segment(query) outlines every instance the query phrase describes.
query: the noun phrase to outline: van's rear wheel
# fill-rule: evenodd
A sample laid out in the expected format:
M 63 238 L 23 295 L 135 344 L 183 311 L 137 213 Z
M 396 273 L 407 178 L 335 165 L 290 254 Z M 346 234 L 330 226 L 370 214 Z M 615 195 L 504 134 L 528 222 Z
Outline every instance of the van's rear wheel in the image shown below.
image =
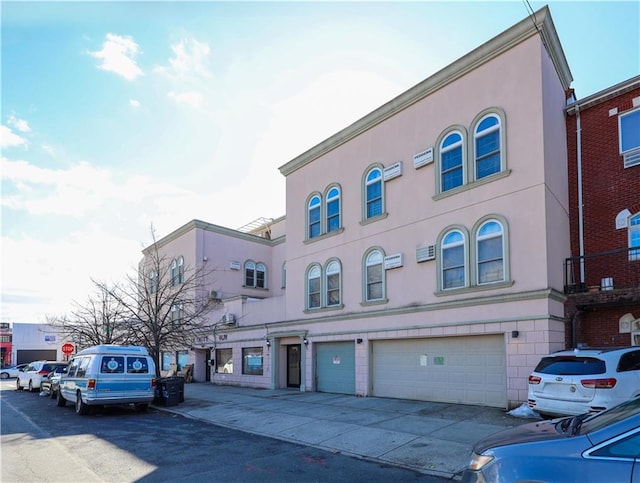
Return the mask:
M 76 400 L 75 409 L 76 414 L 81 415 L 86 415 L 88 412 L 88 406 L 82 401 L 81 394 L 80 392 L 77 392 Z
M 62 396 L 60 392 L 60 390 L 58 390 L 57 393 L 56 403 L 58 407 L 63 407 L 66 405 L 66 401 Z

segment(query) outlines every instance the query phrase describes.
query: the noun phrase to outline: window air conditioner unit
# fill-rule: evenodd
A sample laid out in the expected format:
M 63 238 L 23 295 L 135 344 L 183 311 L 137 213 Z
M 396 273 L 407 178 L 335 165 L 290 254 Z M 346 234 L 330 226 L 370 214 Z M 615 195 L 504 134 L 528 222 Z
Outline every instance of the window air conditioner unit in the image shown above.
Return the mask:
M 218 291 L 212 290 L 209 293 L 209 298 L 212 299 L 218 299 L 220 298 L 219 294 L 220 295 Z
M 436 255 L 435 245 L 429 245 L 429 246 L 417 248 L 416 251 L 416 260 L 418 263 L 435 259 Z
M 235 315 L 233 314 L 224 314 L 221 320 L 221 322 L 227 324 L 231 324 L 235 323 Z

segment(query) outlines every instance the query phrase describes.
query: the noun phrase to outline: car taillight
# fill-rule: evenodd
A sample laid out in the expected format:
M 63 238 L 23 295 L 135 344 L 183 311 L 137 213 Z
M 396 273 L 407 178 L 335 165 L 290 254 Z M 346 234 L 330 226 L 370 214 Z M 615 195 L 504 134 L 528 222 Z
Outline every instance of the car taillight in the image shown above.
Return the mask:
M 156 378 L 152 379 L 151 383 L 151 387 L 154 388 L 156 387 L 157 383 L 156 379 L 154 379 Z
M 43 375 L 48 375 L 50 371 L 45 370 L 41 370 L 37 372 L 37 374 L 41 375 L 45 376 Z
M 528 383 L 531 384 L 536 385 L 540 383 L 541 381 L 541 377 L 530 375 L 528 379 Z
M 617 380 L 614 378 L 608 378 L 604 379 L 589 379 L 581 380 L 581 384 L 586 388 L 601 389 L 610 389 L 616 386 Z
M 87 384 L 87 388 L 90 389 L 95 389 L 96 384 L 96 380 L 94 379 L 88 379 Z

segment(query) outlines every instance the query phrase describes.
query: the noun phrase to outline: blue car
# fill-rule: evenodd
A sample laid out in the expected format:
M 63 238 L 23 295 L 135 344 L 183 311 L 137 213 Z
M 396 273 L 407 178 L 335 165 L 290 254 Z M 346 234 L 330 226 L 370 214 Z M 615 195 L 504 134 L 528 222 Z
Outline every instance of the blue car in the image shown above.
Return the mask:
M 635 398 L 598 414 L 586 414 L 526 424 L 493 434 L 475 444 L 469 465 L 463 475 L 462 482 L 516 482 L 520 481 L 555 482 L 613 482 L 640 483 L 640 398 Z

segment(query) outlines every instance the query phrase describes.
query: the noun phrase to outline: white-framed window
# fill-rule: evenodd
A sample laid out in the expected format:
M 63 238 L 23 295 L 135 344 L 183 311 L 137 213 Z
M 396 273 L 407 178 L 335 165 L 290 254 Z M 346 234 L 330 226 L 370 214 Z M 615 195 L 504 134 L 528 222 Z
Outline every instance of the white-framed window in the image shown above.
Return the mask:
M 479 285 L 505 281 L 504 236 L 504 232 L 502 224 L 496 220 L 487 220 L 477 229 L 476 240 L 477 285 Z
M 440 182 L 440 191 L 443 192 L 457 188 L 465 183 L 465 162 L 464 137 L 461 131 L 452 131 L 444 137 L 439 146 Z
M 364 191 L 364 219 L 369 219 L 377 217 L 384 213 L 384 189 L 382 173 L 382 169 L 379 167 L 374 167 L 369 170 L 365 176 Z
M 180 303 L 171 305 L 171 322 L 173 328 L 179 327 L 182 323 L 183 319 L 183 305 Z
M 254 287 L 256 279 L 256 266 L 254 262 L 250 261 L 246 261 L 244 266 L 245 276 L 245 281 L 244 285 L 250 287 Z
M 633 166 L 640 165 L 640 109 L 636 109 L 622 114 L 618 117 L 619 129 L 619 145 L 620 153 L 624 158 L 624 167 L 628 168 Z
M 459 230 L 452 230 L 442 237 L 441 248 L 442 274 L 441 285 L 443 290 L 465 287 L 467 284 L 466 251 L 466 243 L 465 234 Z
M 308 226 L 308 231 L 307 235 L 309 239 L 317 237 L 321 235 L 321 199 L 319 195 L 314 195 L 308 202 L 307 212 Z
M 384 254 L 380 249 L 372 249 L 365 255 L 364 272 L 364 298 L 365 302 L 384 300 L 386 295 L 385 295 L 384 270 L 383 266 Z
M 178 270 L 177 275 L 178 279 L 176 283 L 181 284 L 184 282 L 184 259 L 181 255 L 178 259 L 178 264 L 177 262 Z
M 258 288 L 267 288 L 266 279 L 267 281 L 266 268 L 266 264 L 259 262 L 257 263 L 251 260 L 247 260 L 244 265 L 245 279 L 244 285 L 247 287 Z
M 501 123 L 500 119 L 497 115 L 492 113 L 486 116 L 479 121 L 474 130 L 474 159 L 475 169 L 474 174 L 476 180 L 486 177 L 499 172 L 502 170 L 501 142 Z
M 281 284 L 281 288 L 284 289 L 286 288 L 286 270 L 287 272 L 286 266 L 286 262 L 283 262 L 282 266 L 281 275 L 282 282 Z
M 329 190 L 326 196 L 326 229 L 327 233 L 339 230 L 341 227 L 341 214 L 340 191 L 338 187 L 333 186 Z
M 629 250 L 629 261 L 640 261 L 640 213 L 637 214 L 630 217 L 628 225 L 628 230 L 629 248 L 633 250 Z
M 321 307 L 321 269 L 319 265 L 315 264 L 308 268 L 307 275 L 307 309 L 316 309 Z
M 307 202 L 306 209 L 306 240 L 310 240 L 328 235 L 332 233 L 338 233 L 342 230 L 341 201 L 341 188 L 336 184 L 331 184 L 325 189 L 324 194 L 317 192 L 310 195 Z
M 171 285 L 174 286 L 184 283 L 184 258 L 181 256 L 176 259 L 173 259 L 171 263 Z
M 154 271 L 152 271 L 149 276 L 149 290 L 150 294 L 154 294 L 158 292 L 159 285 L 158 272 Z
M 341 305 L 341 270 L 340 263 L 336 260 L 332 260 L 327 265 L 325 269 L 326 305 L 329 307 Z

